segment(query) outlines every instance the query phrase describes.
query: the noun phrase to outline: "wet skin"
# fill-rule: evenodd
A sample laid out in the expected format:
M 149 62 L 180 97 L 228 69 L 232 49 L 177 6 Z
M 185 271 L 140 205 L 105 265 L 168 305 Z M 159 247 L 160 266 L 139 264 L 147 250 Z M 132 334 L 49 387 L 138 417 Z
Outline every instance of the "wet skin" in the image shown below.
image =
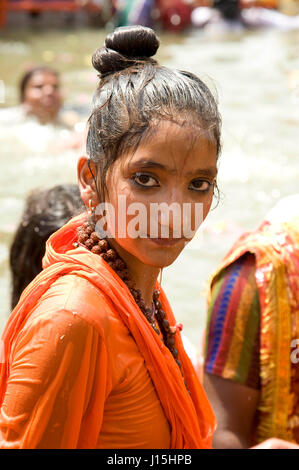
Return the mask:
M 170 216 L 168 224 L 170 242 L 164 243 L 160 240 L 154 240 L 147 236 L 146 238 L 119 237 L 117 231 L 118 223 L 118 195 L 125 195 L 127 208 L 131 203 L 142 203 L 146 210 L 147 218 L 147 228 L 150 228 L 150 208 L 152 203 L 165 203 L 169 205 L 176 202 L 181 208 L 186 202 L 190 204 L 190 219 L 191 227 L 195 228 L 195 203 L 202 203 L 202 217 L 201 222 L 206 218 L 211 206 L 217 172 L 217 155 L 215 143 L 198 127 L 177 124 L 172 122 L 164 121 L 158 124 L 153 132 L 141 142 L 135 152 L 128 152 L 119 158 L 108 171 L 106 179 L 109 192 L 107 200 L 115 208 L 115 237 L 109 240 L 111 245 L 115 248 L 127 264 L 133 278 L 140 289 L 147 304 L 150 305 L 155 283 L 160 269 L 170 265 L 174 262 L 190 239 L 183 236 L 183 223 L 181 219 L 181 238 L 174 240 L 175 219 Z M 98 205 L 97 194 L 87 164 L 86 157 L 81 157 L 78 167 L 79 184 L 83 201 L 87 207 L 90 197 L 94 206 Z M 126 214 L 125 220 L 126 228 L 135 216 Z M 158 221 L 159 227 L 158 239 L 162 235 L 161 226 L 163 222 L 160 217 Z M 150 234 L 148 229 L 146 235 Z

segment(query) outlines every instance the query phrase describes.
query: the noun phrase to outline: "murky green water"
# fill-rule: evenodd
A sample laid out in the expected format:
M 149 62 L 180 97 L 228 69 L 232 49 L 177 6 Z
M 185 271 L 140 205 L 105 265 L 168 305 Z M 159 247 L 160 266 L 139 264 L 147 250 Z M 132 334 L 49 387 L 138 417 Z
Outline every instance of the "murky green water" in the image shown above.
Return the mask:
M 158 57 L 160 61 L 170 66 L 193 71 L 217 90 L 223 119 L 223 150 L 220 163 L 219 185 L 222 192 L 221 203 L 210 214 L 200 232 L 172 266 L 163 271 L 163 283 L 178 320 L 184 322 L 185 332 L 198 346 L 205 319 L 205 306 L 204 287 L 207 279 L 230 246 L 243 230 L 253 229 L 280 197 L 298 192 L 299 170 L 298 156 L 299 138 L 299 32 L 262 31 L 232 35 L 206 36 L 196 31 L 183 36 L 161 35 L 162 43 Z M 57 140 L 69 138 L 66 132 L 45 128 L 43 132 L 30 134 L 30 128 L 22 130 L 17 126 L 8 130 L 0 129 L 1 146 L 0 196 L 1 200 L 0 242 L 0 329 L 2 329 L 9 313 L 8 247 L 22 211 L 24 197 L 33 186 L 46 187 L 65 182 L 76 182 L 75 166 L 79 150 L 62 150 L 57 147 Z M 0 40 L 1 79 L 6 86 L 5 105 L 15 105 L 17 101 L 17 82 L 24 68 L 34 63 L 46 62 L 61 71 L 66 104 L 88 108 L 96 82 L 96 75 L 90 67 L 90 56 L 96 47 L 102 43 L 106 32 L 84 29 L 55 31 L 23 30 L 4 31 Z

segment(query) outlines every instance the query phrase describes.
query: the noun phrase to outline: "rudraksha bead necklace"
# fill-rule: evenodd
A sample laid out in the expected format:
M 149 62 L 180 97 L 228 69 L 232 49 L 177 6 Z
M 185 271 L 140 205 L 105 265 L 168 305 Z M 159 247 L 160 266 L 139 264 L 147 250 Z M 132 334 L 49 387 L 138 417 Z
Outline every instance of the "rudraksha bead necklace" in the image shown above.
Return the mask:
M 95 230 L 95 224 L 88 221 L 78 228 L 78 242 L 73 243 L 75 247 L 82 245 L 89 249 L 92 253 L 100 255 L 125 283 L 129 289 L 138 306 L 156 333 L 159 335 L 161 330 L 164 343 L 170 351 L 181 370 L 181 363 L 178 358 L 178 351 L 175 345 L 175 336 L 176 330 L 181 331 L 183 325 L 177 324 L 174 326 L 170 326 L 169 322 L 166 318 L 166 314 L 159 299 L 160 292 L 154 289 L 153 297 L 152 308 L 147 308 L 144 300 L 142 297 L 140 289 L 135 289 L 135 283 L 131 278 L 126 264 L 116 251 L 109 244 L 108 239 L 101 239 Z M 156 319 L 159 326 L 157 329 Z

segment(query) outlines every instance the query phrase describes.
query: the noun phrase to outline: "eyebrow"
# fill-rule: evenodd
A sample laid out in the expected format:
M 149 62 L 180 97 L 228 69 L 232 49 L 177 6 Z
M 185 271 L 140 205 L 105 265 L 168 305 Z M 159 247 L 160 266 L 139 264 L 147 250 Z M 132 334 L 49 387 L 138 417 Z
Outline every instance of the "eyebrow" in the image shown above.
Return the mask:
M 170 173 L 174 174 L 178 173 L 176 169 L 172 169 L 167 166 L 160 163 L 154 161 L 144 160 L 140 160 L 132 163 L 130 163 L 130 165 L 133 169 L 138 168 L 146 169 L 149 168 L 159 168 Z M 190 176 L 193 174 L 200 174 L 203 176 L 211 177 L 215 177 L 217 174 L 217 168 L 213 166 L 211 167 L 205 168 L 201 168 L 194 170 L 191 171 L 186 174 L 186 176 Z

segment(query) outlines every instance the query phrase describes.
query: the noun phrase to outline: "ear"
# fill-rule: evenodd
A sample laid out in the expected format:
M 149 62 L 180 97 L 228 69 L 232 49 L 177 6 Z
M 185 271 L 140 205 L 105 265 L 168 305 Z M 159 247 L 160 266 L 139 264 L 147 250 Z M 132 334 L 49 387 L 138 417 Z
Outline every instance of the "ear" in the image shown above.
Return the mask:
M 90 199 L 92 204 L 94 207 L 99 203 L 95 184 L 96 174 L 96 167 L 94 163 L 86 156 L 81 156 L 78 161 L 77 170 L 78 184 L 82 199 L 84 203 L 88 208 Z

